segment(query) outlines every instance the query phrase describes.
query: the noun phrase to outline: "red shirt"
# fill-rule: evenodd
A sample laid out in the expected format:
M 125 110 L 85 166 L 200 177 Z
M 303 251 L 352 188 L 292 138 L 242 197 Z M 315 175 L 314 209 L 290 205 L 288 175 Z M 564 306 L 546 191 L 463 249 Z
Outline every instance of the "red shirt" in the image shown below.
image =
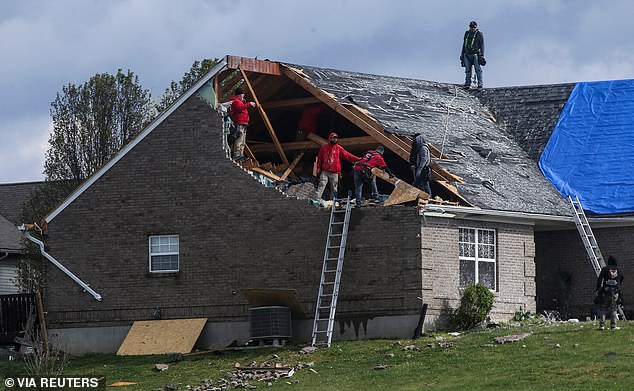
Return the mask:
M 379 168 L 383 169 L 387 166 L 381 154 L 380 154 L 374 150 L 369 150 L 364 156 L 354 167 L 354 171 L 359 172 L 364 170 L 365 166 L 372 168 Z
M 317 132 L 318 118 L 319 116 L 326 111 L 326 107 L 322 104 L 314 104 L 306 107 L 302 112 L 300 119 L 298 123 L 298 129 L 303 130 L 304 134 L 309 134 Z
M 230 111 L 230 116 L 232 121 L 237 125 L 243 125 L 248 124 L 249 120 L 248 108 L 251 107 L 251 104 L 247 102 L 243 102 L 239 96 L 233 96 Z
M 330 141 L 335 133 L 331 133 L 329 136 L 329 142 L 321 147 L 317 156 L 317 161 L 318 175 L 322 171 L 330 172 L 339 174 L 341 171 L 341 159 L 354 163 L 361 159 L 346 151 L 344 148 L 337 144 L 333 145 Z

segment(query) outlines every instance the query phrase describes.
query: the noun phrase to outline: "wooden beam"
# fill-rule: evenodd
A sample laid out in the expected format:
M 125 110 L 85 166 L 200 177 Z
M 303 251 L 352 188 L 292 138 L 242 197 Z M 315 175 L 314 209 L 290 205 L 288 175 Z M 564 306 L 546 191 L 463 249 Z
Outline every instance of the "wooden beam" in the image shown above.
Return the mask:
M 305 151 L 302 151 L 302 152 L 298 154 L 290 165 L 282 175 L 279 180 L 285 180 L 286 178 L 292 171 L 294 169 L 305 153 Z
M 344 147 L 363 147 L 365 148 L 376 147 L 377 143 L 376 139 L 371 136 L 359 136 L 361 137 L 339 138 L 338 144 Z M 282 143 L 283 150 L 287 152 L 291 151 L 316 149 L 327 142 L 326 140 L 318 136 L 315 136 L 324 141 L 322 145 L 319 141 L 310 140 L 311 135 L 307 135 L 310 139 L 307 141 L 301 141 Z M 265 152 L 275 152 L 275 145 L 272 143 L 259 143 L 257 144 L 251 144 L 250 148 L 254 153 Z
M 283 162 L 288 164 L 289 162 L 282 148 L 274 130 L 270 122 L 266 113 L 258 100 L 258 99 L 245 72 L 242 68 L 239 68 L 245 82 L 256 104 L 256 108 L 257 108 L 270 135 Z
M 270 172 L 265 170 L 258 167 L 252 167 L 247 169 L 260 173 L 265 176 L 269 178 L 277 181 L 281 181 L 281 177 L 278 176 Z
M 391 176 L 383 170 L 377 168 L 373 168 L 372 173 L 381 179 L 396 186 L 384 204 L 384 206 L 388 206 L 416 200 L 418 198 L 425 199 L 423 200 L 429 199 L 429 194 L 417 188 L 394 176 Z
M 411 150 L 411 143 L 408 143 L 404 140 L 398 136 L 390 133 L 386 132 L 383 126 L 378 123 L 367 111 L 354 104 L 345 103 L 341 105 L 343 105 L 358 116 L 363 119 L 368 123 L 372 125 L 377 131 L 382 133 L 386 137 L 391 140 L 396 144 L 402 149 L 409 154 Z
M 273 101 L 266 102 L 264 105 L 267 109 L 288 108 L 300 106 L 304 106 L 309 104 L 320 103 L 321 101 L 312 95 L 311 97 L 308 97 L 292 99 Z
M 284 74 L 299 85 L 318 98 L 324 103 L 368 134 L 372 136 L 380 143 L 405 160 L 409 160 L 409 155 L 399 144 L 385 136 L 383 132 L 379 131 L 365 120 L 356 115 L 337 101 L 334 96 L 318 88 L 292 68 L 281 65 Z

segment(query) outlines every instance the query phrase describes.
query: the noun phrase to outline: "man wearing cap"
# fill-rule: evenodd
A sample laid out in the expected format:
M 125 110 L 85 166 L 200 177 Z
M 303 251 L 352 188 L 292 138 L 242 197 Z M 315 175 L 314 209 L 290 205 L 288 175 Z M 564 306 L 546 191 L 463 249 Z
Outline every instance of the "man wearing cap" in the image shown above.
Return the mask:
M 346 151 L 344 148 L 337 144 L 338 140 L 338 136 L 335 132 L 331 132 L 328 138 L 328 142 L 321 147 L 317 156 L 317 173 L 319 177 L 319 182 L 316 194 L 316 198 L 320 200 L 327 185 L 330 184 L 334 199 L 337 193 L 339 176 L 341 172 L 341 159 L 354 163 L 360 160 L 358 157 Z
M 235 161 L 240 162 L 247 160 L 243 153 L 246 140 L 246 133 L 249 120 L 248 108 L 255 107 L 255 102 L 246 102 L 244 98 L 244 91 L 240 88 L 236 88 L 234 97 L 232 97 L 230 109 L 230 117 L 236 127 L 236 138 L 233 147 L 233 157 Z
M 484 58 L 484 41 L 483 34 L 478 30 L 476 21 L 471 21 L 469 25 L 469 29 L 465 32 L 463 40 L 462 51 L 460 56 L 461 66 L 465 67 L 465 74 L 466 74 L 464 86 L 466 88 L 470 88 L 472 81 L 472 65 L 475 69 L 477 86 L 479 89 L 483 88 L 482 70 L 481 65 L 485 65 L 486 61 Z
M 360 207 L 362 202 L 363 184 L 365 182 L 369 182 L 371 189 L 371 198 L 378 199 L 378 191 L 376 181 L 376 175 L 371 173 L 372 168 L 379 168 L 385 170 L 391 177 L 392 175 L 385 161 L 382 156 L 384 152 L 384 146 L 379 146 L 374 150 L 367 151 L 363 158 L 354 164 L 354 179 L 356 203 L 357 207 Z

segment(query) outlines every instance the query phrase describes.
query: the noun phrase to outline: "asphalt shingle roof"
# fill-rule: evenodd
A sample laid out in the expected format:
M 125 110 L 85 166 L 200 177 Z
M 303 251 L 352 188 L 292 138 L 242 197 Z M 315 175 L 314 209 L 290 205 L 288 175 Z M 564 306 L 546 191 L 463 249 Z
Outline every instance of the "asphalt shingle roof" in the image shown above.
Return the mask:
M 25 182 L 23 183 L 0 184 L 0 215 L 4 217 L 11 222 L 18 223 L 17 219 L 19 218 L 22 208 L 22 204 L 28 200 L 31 194 L 31 192 L 46 182 Z
M 422 131 L 430 142 L 453 158 L 447 161 L 436 161 L 440 166 L 463 178 L 466 182 L 456 184 L 460 194 L 476 206 L 487 209 L 554 215 L 569 215 L 569 209 L 565 201 L 541 173 L 535 162 L 506 129 L 508 124 L 498 124 L 491 110 L 484 104 L 496 102 L 495 108 L 501 112 L 507 97 L 512 97 L 512 93 L 489 91 L 484 92 L 489 99 L 478 99 L 479 92 L 462 90 L 458 85 L 303 66 L 289 64 L 292 68 L 301 69 L 311 82 L 321 89 L 332 94 L 342 103 L 353 103 L 366 110 L 389 132 L 401 135 L 412 135 Z M 516 127 L 511 127 L 514 135 L 529 134 L 546 134 L 542 129 L 532 129 L 533 124 L 529 119 L 531 113 L 517 112 Z M 539 95 L 538 86 L 533 94 Z M 565 92 L 565 90 L 555 97 L 563 96 Z

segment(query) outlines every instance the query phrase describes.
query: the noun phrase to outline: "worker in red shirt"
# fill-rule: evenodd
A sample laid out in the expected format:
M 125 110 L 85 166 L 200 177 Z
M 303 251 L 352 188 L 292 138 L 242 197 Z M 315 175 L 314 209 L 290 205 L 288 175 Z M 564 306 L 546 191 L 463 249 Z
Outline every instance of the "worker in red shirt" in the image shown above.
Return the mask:
M 307 135 L 317 132 L 319 118 L 322 114 L 326 112 L 327 107 L 323 104 L 311 104 L 304 108 L 300 117 L 297 127 L 296 141 L 303 141 L 307 139 Z
M 362 201 L 363 183 L 366 182 L 370 183 L 371 189 L 371 198 L 378 199 L 378 191 L 376 181 L 376 175 L 371 173 L 372 168 L 378 168 L 384 170 L 392 177 L 392 174 L 382 156 L 384 152 L 384 146 L 379 146 L 374 150 L 369 150 L 354 166 L 354 179 L 356 203 L 357 207 L 361 206 Z
M 232 98 L 232 102 L 230 108 L 230 115 L 232 121 L 236 127 L 236 136 L 233 147 L 233 157 L 235 161 L 240 162 L 247 160 L 243 153 L 246 140 L 246 135 L 249 119 L 248 108 L 256 106 L 255 102 L 247 102 L 244 97 L 244 91 L 240 88 L 236 88 L 235 94 Z
M 327 184 L 330 184 L 333 195 L 333 199 L 337 197 L 338 183 L 341 172 L 341 159 L 354 163 L 361 159 L 346 151 L 344 148 L 337 144 L 338 140 L 338 136 L 335 132 L 331 132 L 328 138 L 328 142 L 321 147 L 317 156 L 317 172 L 319 176 L 319 182 L 316 194 L 317 199 L 321 200 L 323 193 Z

